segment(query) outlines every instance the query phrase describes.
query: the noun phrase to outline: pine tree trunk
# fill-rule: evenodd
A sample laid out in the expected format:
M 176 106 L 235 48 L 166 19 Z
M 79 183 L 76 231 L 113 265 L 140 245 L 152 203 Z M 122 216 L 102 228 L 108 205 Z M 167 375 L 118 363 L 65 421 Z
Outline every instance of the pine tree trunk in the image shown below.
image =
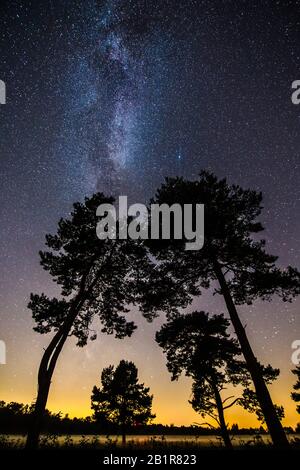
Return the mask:
M 74 322 L 89 293 L 92 289 L 97 279 L 97 276 L 88 288 L 90 289 L 86 291 L 86 280 L 92 264 L 90 265 L 82 276 L 78 293 L 73 300 L 65 320 L 50 342 L 43 355 L 40 365 L 38 375 L 38 392 L 34 410 L 28 431 L 25 449 L 35 449 L 38 447 L 39 437 L 41 431 L 43 419 L 45 413 L 47 401 L 53 374 L 58 358 L 72 328 Z M 92 263 L 95 262 L 93 258 Z
M 41 430 L 50 388 L 52 377 L 57 360 L 64 344 L 68 336 L 71 326 L 66 330 L 66 323 L 64 325 L 54 337 L 45 351 L 40 364 L 38 376 L 38 390 L 37 397 L 29 428 L 25 448 L 28 449 L 35 449 L 38 447 L 39 437 Z
M 217 409 L 219 418 L 220 427 L 221 435 L 223 439 L 226 448 L 232 450 L 233 450 L 233 447 L 225 420 L 223 406 L 221 397 L 218 389 L 216 385 L 212 383 L 212 387 L 214 392 Z
M 122 425 L 122 445 L 125 446 L 126 444 L 126 432 L 125 425 Z
M 39 437 L 41 430 L 47 402 L 52 377 L 59 356 L 72 327 L 74 320 L 77 315 L 77 309 L 81 307 L 81 303 L 71 309 L 65 321 L 62 326 L 54 336 L 45 351 L 40 364 L 38 375 L 38 392 L 34 410 L 28 432 L 25 448 L 28 449 L 35 449 L 38 447 Z
M 38 390 L 38 394 L 33 413 L 31 417 L 31 421 L 30 426 L 27 437 L 26 444 L 26 449 L 35 449 L 38 447 L 40 431 L 41 431 L 42 423 L 46 407 L 50 386 L 51 381 L 48 379 L 45 373 Z
M 279 448 L 287 448 L 289 443 L 282 426 L 278 417 L 273 403 L 263 377 L 260 366 L 252 350 L 244 328 L 240 320 L 224 275 L 220 266 L 216 261 L 214 264 L 215 273 L 220 285 L 231 320 L 237 336 L 250 374 L 252 378 L 258 400 L 260 404 L 265 420 L 267 426 L 274 445 Z

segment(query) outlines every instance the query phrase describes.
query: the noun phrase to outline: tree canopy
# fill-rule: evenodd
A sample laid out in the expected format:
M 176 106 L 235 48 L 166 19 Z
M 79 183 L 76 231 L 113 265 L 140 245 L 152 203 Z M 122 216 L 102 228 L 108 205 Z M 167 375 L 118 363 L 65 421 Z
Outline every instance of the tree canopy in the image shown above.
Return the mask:
M 116 368 L 112 365 L 103 369 L 101 376 L 101 387 L 94 386 L 91 398 L 91 406 L 94 413 L 94 418 L 101 423 L 103 421 L 117 424 L 121 427 L 124 441 L 127 427 L 132 425 L 145 424 L 152 420 L 155 416 L 151 411 L 153 396 L 148 392 L 151 390 L 138 382 L 138 371 L 134 363 L 130 361 L 121 360 L 119 364 Z
M 219 279 L 216 274 L 216 261 L 227 275 L 227 283 L 236 304 L 251 304 L 255 299 L 270 300 L 273 294 L 277 294 L 287 302 L 300 293 L 300 275 L 296 268 L 290 266 L 283 270 L 276 266 L 277 256 L 267 253 L 265 240 L 259 238 L 259 234 L 265 229 L 258 219 L 262 210 L 262 193 L 248 189 L 244 189 L 237 185 L 229 185 L 225 179 L 219 179 L 211 173 L 202 170 L 197 180 L 191 181 L 181 178 L 166 178 L 165 182 L 157 191 L 150 203 L 174 205 L 179 204 L 182 208 L 184 204 L 204 204 L 205 212 L 204 247 L 199 250 L 184 250 L 187 239 L 149 240 L 148 245 L 151 252 L 159 262 L 148 293 L 144 298 L 144 311 L 161 310 L 172 312 L 175 307 L 186 307 L 192 300 L 193 296 L 201 294 L 201 289 L 212 286 L 219 294 L 220 292 L 213 282 Z M 163 278 L 166 283 L 166 289 L 164 284 L 160 282 Z
M 96 234 L 96 209 L 101 204 L 114 202 L 112 197 L 105 197 L 102 193 L 97 193 L 90 198 L 86 198 L 84 203 L 75 203 L 69 219 L 60 219 L 56 235 L 46 235 L 46 244 L 50 250 L 40 252 L 41 264 L 51 275 L 56 283 L 61 286 L 62 299 L 54 298 L 50 299 L 44 294 L 31 294 L 29 306 L 36 324 L 34 329 L 42 334 L 58 330 L 76 303 L 77 313 L 70 334 L 77 338 L 79 347 L 85 345 L 88 338 L 96 340 L 96 334 L 89 328 L 95 315 L 102 321 L 102 331 L 109 334 L 115 333 L 117 337 L 121 338 L 131 334 L 136 327 L 133 322 L 126 321 L 123 314 L 129 311 L 128 305 L 136 302 L 138 297 L 137 281 L 142 269 L 149 262 L 142 244 L 135 240 L 100 240 Z

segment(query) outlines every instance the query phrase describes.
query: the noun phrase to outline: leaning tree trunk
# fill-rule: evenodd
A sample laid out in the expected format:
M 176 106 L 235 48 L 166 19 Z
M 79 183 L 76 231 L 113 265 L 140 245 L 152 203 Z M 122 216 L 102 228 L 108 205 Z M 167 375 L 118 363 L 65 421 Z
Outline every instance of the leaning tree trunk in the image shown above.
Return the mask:
M 224 412 L 222 400 L 217 386 L 213 382 L 212 387 L 214 392 L 217 409 L 218 413 L 220 428 L 221 435 L 223 439 L 226 448 L 232 450 L 233 446 L 230 437 L 227 426 L 225 421 Z
M 47 375 L 43 374 L 40 381 L 38 388 L 38 393 L 33 413 L 31 417 L 30 425 L 27 437 L 25 448 L 28 449 L 35 449 L 38 447 L 40 431 L 42 426 L 42 422 L 47 402 L 50 385 L 50 380 L 48 380 Z
M 52 339 L 45 351 L 41 360 L 38 375 L 38 390 L 37 397 L 28 432 L 25 448 L 28 449 L 37 449 L 39 442 L 39 437 L 41 430 L 51 383 L 52 376 L 59 356 L 73 325 L 74 321 L 78 314 L 88 295 L 88 291 L 85 292 L 85 284 L 88 272 L 88 268 L 86 272 L 82 277 L 79 290 L 72 303 L 71 303 L 69 311 L 62 325 Z M 92 288 L 94 283 L 92 283 L 90 289 Z
M 68 336 L 70 332 L 75 319 L 85 299 L 82 289 L 76 297 L 63 324 L 54 336 L 46 349 L 43 355 L 40 365 L 38 375 L 38 390 L 36 402 L 28 432 L 25 449 L 36 449 L 38 446 L 41 429 L 50 387 L 52 377 L 58 358 Z
M 287 448 L 289 443 L 279 419 L 267 387 L 263 378 L 260 365 L 252 350 L 244 328 L 240 320 L 228 286 L 224 275 L 218 262 L 214 262 L 214 267 L 215 273 L 220 285 L 231 320 L 237 336 L 250 374 L 252 378 L 258 400 L 274 445 L 280 448 Z
M 26 443 L 26 449 L 35 449 L 38 447 L 39 437 L 45 412 L 52 377 L 58 357 L 69 334 L 72 324 L 70 321 L 70 316 L 53 338 L 43 355 L 40 365 L 38 375 L 38 390 L 37 397 L 28 432 Z

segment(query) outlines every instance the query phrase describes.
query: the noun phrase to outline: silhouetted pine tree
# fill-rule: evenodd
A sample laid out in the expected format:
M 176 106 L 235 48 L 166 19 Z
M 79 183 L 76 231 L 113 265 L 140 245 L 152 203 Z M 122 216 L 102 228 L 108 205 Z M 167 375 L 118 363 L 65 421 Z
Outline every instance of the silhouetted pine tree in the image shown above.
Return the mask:
M 91 399 L 92 404 L 91 406 L 94 412 L 94 420 L 101 422 L 110 422 L 120 426 L 122 435 L 122 443 L 126 444 L 126 430 L 131 426 L 135 424 L 145 424 L 152 420 L 155 416 L 151 411 L 153 396 L 149 394 L 149 389 L 142 384 L 138 383 L 138 371 L 134 363 L 130 361 L 121 360 L 115 370 L 113 365 L 103 369 L 101 376 L 101 387 L 93 387 Z
M 90 328 L 95 315 L 102 322 L 102 333 L 113 334 L 118 338 L 130 336 L 136 327 L 132 321 L 128 322 L 123 314 L 128 312 L 128 304 L 135 302 L 138 294 L 137 287 L 140 270 L 146 270 L 145 266 L 148 262 L 143 246 L 137 241 L 127 240 L 100 240 L 96 234 L 96 209 L 100 204 L 113 203 L 113 198 L 106 197 L 100 192 L 86 199 L 84 203 L 75 203 L 71 217 L 59 220 L 57 235 L 46 235 L 46 244 L 50 251 L 40 252 L 41 264 L 50 274 L 55 282 L 61 287 L 61 299 L 49 298 L 44 294 L 31 294 L 29 306 L 36 325 L 33 330 L 43 334 L 53 332 L 54 334 L 43 354 L 38 373 L 38 392 L 31 424 L 27 439 L 27 448 L 37 447 L 42 419 L 46 405 L 52 376 L 60 353 L 68 337 L 76 336 L 78 346 L 84 346 L 89 338 L 94 340 L 96 336 Z
M 166 353 L 168 369 L 172 375 L 172 380 L 177 379 L 182 372 L 193 378 L 192 397 L 190 402 L 195 410 L 203 417 L 209 416 L 218 424 L 222 438 L 226 447 L 232 450 L 232 445 L 227 425 L 225 421 L 224 411 L 234 405 L 239 399 L 232 397 L 222 398 L 222 392 L 229 383 L 236 385 L 240 384 L 247 385 L 249 380 L 245 371 L 245 363 L 239 359 L 241 354 L 237 341 L 230 337 L 227 331 L 230 322 L 221 315 L 213 315 L 209 317 L 209 313 L 195 311 L 189 314 L 177 316 L 163 325 L 156 335 L 156 340 Z
M 233 325 L 254 384 L 257 397 L 274 444 L 280 447 L 288 447 L 288 442 L 278 417 L 262 374 L 261 368 L 249 342 L 245 329 L 238 315 L 237 304 L 251 304 L 255 299 L 270 300 L 273 293 L 281 296 L 284 301 L 289 301 L 300 293 L 300 274 L 295 268 L 279 269 L 275 264 L 277 257 L 269 254 L 265 251 L 265 240 L 258 240 L 257 235 L 264 229 L 257 219 L 261 212 L 262 194 L 255 191 L 245 190 L 238 186 L 227 184 L 225 179 L 219 180 L 212 173 L 202 172 L 199 179 L 195 181 L 188 181 L 181 178 L 168 178 L 158 191 L 152 203 L 172 205 L 176 203 L 181 205 L 201 203 L 205 205 L 205 238 L 204 247 L 197 251 L 185 250 L 185 242 L 190 240 L 149 240 L 149 247 L 152 254 L 158 260 L 157 269 L 149 275 L 150 281 L 144 285 L 143 310 L 150 314 L 164 309 L 170 317 L 180 307 L 185 307 L 193 300 L 194 296 L 200 295 L 203 288 L 215 287 L 215 292 L 223 296 Z

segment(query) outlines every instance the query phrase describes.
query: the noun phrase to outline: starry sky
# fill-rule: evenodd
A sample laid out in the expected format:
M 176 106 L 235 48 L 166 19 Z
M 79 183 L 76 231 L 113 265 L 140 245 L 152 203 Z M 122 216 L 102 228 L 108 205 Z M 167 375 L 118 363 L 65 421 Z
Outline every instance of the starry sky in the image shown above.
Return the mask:
M 26 307 L 30 292 L 58 293 L 58 289 L 39 265 L 38 252 L 43 246 L 45 233 L 55 232 L 58 219 L 68 214 L 72 203 L 98 190 L 116 195 L 127 194 L 132 202 L 146 202 L 166 176 L 182 175 L 194 179 L 201 169 L 208 169 L 233 183 L 263 191 L 265 235 L 270 251 L 279 256 L 279 265 L 299 265 L 300 108 L 291 102 L 291 83 L 300 78 L 299 1 L 171 0 L 62 0 L 2 0 L 0 8 L 0 79 L 6 83 L 7 103 L 0 106 L 0 172 L 1 194 L 0 219 L 0 337 L 7 345 L 7 365 L 0 365 L 0 400 L 31 402 L 36 395 L 36 372 L 43 348 L 50 339 L 32 331 L 33 323 Z M 154 341 L 154 334 L 163 322 L 163 316 L 148 325 L 135 309 L 128 315 L 137 321 L 138 327 L 132 338 L 120 341 L 104 335 L 83 349 L 77 349 L 72 339 L 66 345 L 55 373 L 49 401 L 49 409 L 79 416 L 90 414 L 90 393 L 103 368 L 124 358 L 136 362 L 140 377 L 152 390 L 157 422 L 187 425 L 200 420 L 187 403 L 190 393 L 190 381 L 185 378 L 171 384 L 162 352 Z M 257 303 L 239 310 L 258 359 L 281 369 L 281 377 L 271 389 L 274 401 L 286 407 L 285 425 L 295 425 L 299 420 L 289 396 L 293 382 L 290 344 L 300 337 L 299 301 L 286 305 L 275 298 L 272 303 Z M 216 313 L 225 311 L 222 299 L 206 294 L 192 306 Z M 255 418 L 235 407 L 228 412 L 228 420 L 243 425 L 256 425 Z

